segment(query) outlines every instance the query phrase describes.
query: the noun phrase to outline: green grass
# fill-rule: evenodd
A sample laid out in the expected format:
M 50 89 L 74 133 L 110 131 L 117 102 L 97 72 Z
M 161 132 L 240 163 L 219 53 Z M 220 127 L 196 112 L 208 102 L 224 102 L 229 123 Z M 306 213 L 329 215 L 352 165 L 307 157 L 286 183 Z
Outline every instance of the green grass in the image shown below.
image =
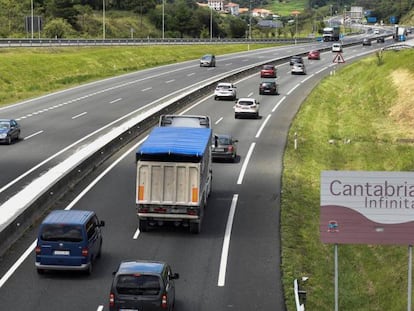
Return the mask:
M 325 170 L 410 171 L 414 169 L 414 150 L 412 144 L 397 142 L 401 138 L 414 138 L 412 127 L 414 119 L 410 117 L 414 108 L 411 98 L 406 97 L 414 86 L 414 63 L 407 61 L 414 56 L 413 50 L 412 51 L 386 52 L 383 65 L 379 65 L 376 56 L 370 57 L 344 68 L 320 83 L 302 106 L 291 127 L 288 144 L 284 158 L 282 205 L 281 219 L 283 279 L 289 310 L 295 310 L 292 289 L 293 279 L 306 275 L 310 277 L 306 285 L 308 292 L 306 309 L 323 311 L 334 309 L 334 246 L 321 244 L 319 237 L 320 186 L 320 171 Z M 403 310 L 407 308 L 407 268 L 408 264 L 407 247 L 399 246 L 339 245 L 339 306 L 341 310 L 379 310 Z M 293 149 L 293 136 L 296 131 L 298 135 L 298 150 Z M 403 86 L 399 89 L 393 81 L 393 77 Z M 349 139 L 350 143 L 343 143 Z
M 281 2 L 279 1 L 274 1 L 266 7 L 268 9 L 280 16 L 288 16 L 292 15 L 292 12 L 298 10 L 296 11 L 304 12 L 304 10 L 307 5 L 308 0 L 286 0 Z
M 54 91 L 78 85 L 83 83 L 101 79 L 147 68 L 194 59 L 199 59 L 202 54 L 209 52 L 218 55 L 272 46 L 268 44 L 249 44 L 230 44 L 226 45 L 201 45 L 197 46 L 189 45 L 184 47 L 178 45 L 122 47 L 110 47 L 104 48 L 98 47 L 62 48 L 6 49 L 0 49 L 0 106 L 6 105 Z

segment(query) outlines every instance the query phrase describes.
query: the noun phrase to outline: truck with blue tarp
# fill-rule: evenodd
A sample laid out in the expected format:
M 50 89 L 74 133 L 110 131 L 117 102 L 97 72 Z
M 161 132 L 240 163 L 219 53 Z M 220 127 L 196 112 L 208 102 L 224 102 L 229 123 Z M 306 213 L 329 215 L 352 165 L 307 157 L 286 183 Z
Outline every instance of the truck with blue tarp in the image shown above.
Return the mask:
M 211 160 L 212 132 L 211 128 L 179 127 L 155 127 L 141 146 L 136 150 L 136 196 L 137 212 L 140 231 L 145 232 L 151 227 L 162 225 L 167 222 L 171 222 L 176 226 L 187 226 L 192 233 L 200 233 L 205 208 L 211 191 L 212 183 L 212 167 Z

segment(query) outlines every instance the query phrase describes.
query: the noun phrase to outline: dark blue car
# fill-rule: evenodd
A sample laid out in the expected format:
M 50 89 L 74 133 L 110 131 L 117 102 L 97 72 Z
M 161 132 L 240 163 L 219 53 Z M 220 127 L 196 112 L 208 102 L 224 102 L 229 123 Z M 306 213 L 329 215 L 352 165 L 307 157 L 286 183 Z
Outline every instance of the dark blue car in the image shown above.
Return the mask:
M 15 120 L 11 119 L 0 119 L 0 142 L 2 143 L 11 144 L 12 142 L 20 139 L 20 135 L 21 131 L 20 126 Z

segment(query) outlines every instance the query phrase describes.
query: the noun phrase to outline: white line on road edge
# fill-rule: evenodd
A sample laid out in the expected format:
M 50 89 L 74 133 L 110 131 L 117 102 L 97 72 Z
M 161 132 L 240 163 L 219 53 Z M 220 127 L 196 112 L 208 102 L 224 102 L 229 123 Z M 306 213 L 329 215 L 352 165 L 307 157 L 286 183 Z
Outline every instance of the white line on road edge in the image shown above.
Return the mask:
M 257 132 L 256 136 L 255 137 L 255 138 L 259 138 L 261 133 L 263 130 L 265 126 L 269 120 L 271 116 L 271 114 L 269 114 L 266 118 L 264 122 L 263 122 L 261 126 Z
M 303 83 L 310 79 L 315 75 L 313 74 L 310 75 L 306 77 L 306 78 L 301 81 L 301 83 Z
M 286 98 L 286 96 L 283 96 L 279 101 L 274 107 L 271 112 L 275 112 L 278 107 Z
M 300 84 L 298 84 L 295 86 L 291 89 L 290 89 L 286 95 L 290 95 L 297 87 L 299 87 Z
M 223 117 L 219 118 L 215 123 L 215 125 L 216 125 L 223 120 Z
M 218 281 L 218 285 L 219 287 L 223 287 L 225 283 L 225 277 L 228 255 L 232 226 L 235 212 L 238 198 L 238 194 L 234 194 L 233 196 L 231 205 L 228 218 L 224 237 L 221 257 L 220 264 Z
M 2 277 L 0 280 L 0 288 L 2 288 L 5 283 L 23 262 L 33 251 L 37 243 L 37 240 L 35 240 L 23 254 Z
M 104 310 L 104 306 L 103 305 L 99 305 L 97 309 L 97 311 L 101 311 Z
M 238 178 L 237 183 L 238 184 L 242 184 L 242 182 L 245 172 L 247 168 L 248 163 L 255 147 L 256 142 L 253 142 L 250 147 L 243 163 L 243 165 Z

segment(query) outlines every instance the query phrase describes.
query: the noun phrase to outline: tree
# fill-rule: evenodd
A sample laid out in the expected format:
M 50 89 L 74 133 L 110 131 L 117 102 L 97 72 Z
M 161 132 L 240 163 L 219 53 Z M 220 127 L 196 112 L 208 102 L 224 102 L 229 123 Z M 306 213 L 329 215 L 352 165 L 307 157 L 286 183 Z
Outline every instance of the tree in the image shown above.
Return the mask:
M 46 37 L 53 38 L 62 38 L 69 37 L 75 34 L 75 32 L 71 25 L 68 22 L 61 18 L 56 18 L 58 19 L 54 19 L 47 23 L 44 29 L 44 34 L 45 32 Z

